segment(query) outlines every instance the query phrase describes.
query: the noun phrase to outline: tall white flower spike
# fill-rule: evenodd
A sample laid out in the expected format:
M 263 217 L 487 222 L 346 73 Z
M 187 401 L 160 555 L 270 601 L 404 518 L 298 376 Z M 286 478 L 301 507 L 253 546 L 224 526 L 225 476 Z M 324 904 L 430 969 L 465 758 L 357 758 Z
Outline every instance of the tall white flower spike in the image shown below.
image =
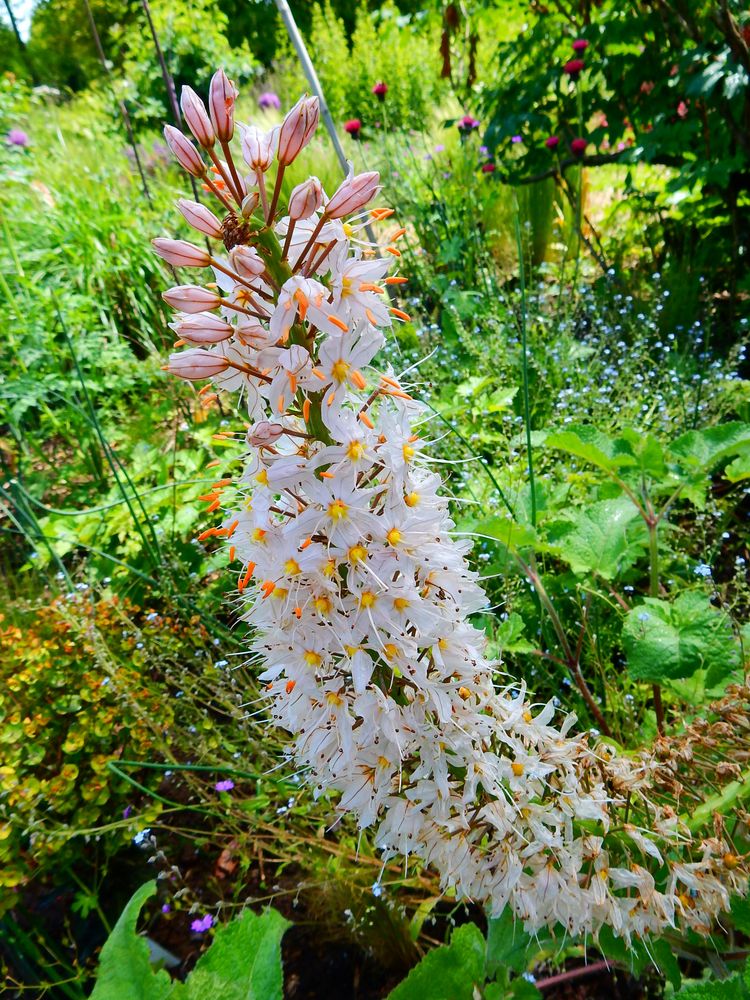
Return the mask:
M 302 99 L 287 116 L 277 138 L 244 127 L 244 151 L 259 185 L 274 156 L 278 175 L 270 208 L 261 186 L 262 212 L 248 217 L 230 200 L 231 184 L 206 183 L 228 211 L 220 225 L 227 257 L 180 241 L 156 240 L 157 253 L 175 266 L 212 266 L 216 282 L 202 295 L 193 284 L 164 294 L 182 314 L 175 328 L 184 340 L 205 345 L 171 356 L 168 371 L 187 380 L 212 379 L 214 386 L 237 394 L 252 423 L 242 438 L 239 473 L 218 481 L 208 497 L 209 511 L 223 510 L 223 521 L 199 537 L 224 539 L 236 567 L 239 615 L 247 622 L 272 721 L 289 733 L 296 765 L 306 773 L 316 795 L 338 792 L 337 808 L 370 829 L 385 861 L 397 855 L 435 866 L 443 885 L 499 914 L 507 905 L 530 931 L 561 923 L 569 934 L 595 934 L 605 924 L 626 940 L 677 926 L 706 933 L 733 893 L 747 891 L 746 867 L 721 832 L 698 843 L 655 789 L 656 756 L 623 756 L 606 743 L 571 734 L 574 716 L 555 724 L 552 704 L 533 706 L 522 683 L 504 687 L 469 616 L 486 608 L 486 598 L 467 562 L 469 543 L 453 537 L 451 516 L 419 431 L 427 414 L 393 372 L 372 366 L 384 339 L 380 329 L 408 316 L 389 304 L 386 286 L 406 280 L 387 271 L 400 255 L 390 238 L 382 258 L 356 239 L 364 217 L 385 228 L 390 209 L 362 210 L 379 189 L 377 174 L 349 175 L 329 201 L 314 177 L 293 191 L 292 217 L 275 215 L 284 167 L 308 144 L 319 115 L 315 99 Z M 233 130 L 234 87 L 222 74 L 216 74 L 209 99 L 211 130 L 194 94 L 185 95 L 195 138 L 222 141 L 230 175 L 237 175 L 227 141 Z M 212 237 L 213 218 L 181 202 L 182 214 Z M 196 172 L 193 154 L 172 135 L 174 152 L 190 172 Z

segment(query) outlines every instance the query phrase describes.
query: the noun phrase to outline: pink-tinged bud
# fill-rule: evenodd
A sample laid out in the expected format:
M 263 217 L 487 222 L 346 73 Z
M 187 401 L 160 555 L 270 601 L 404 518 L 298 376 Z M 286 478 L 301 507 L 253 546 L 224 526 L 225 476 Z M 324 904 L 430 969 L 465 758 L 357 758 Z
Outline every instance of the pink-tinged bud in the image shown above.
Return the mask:
M 234 107 L 238 92 L 235 86 L 228 78 L 223 69 L 219 69 L 212 78 L 209 93 L 209 108 L 210 116 L 216 135 L 221 142 L 229 142 L 232 138 L 234 131 Z
M 334 219 L 341 218 L 358 210 L 371 201 L 379 189 L 379 172 L 367 172 L 354 176 L 351 167 L 349 175 L 342 183 L 325 207 L 324 214 L 327 218 Z
M 203 102 L 193 89 L 188 86 L 183 86 L 181 94 L 181 109 L 186 122 L 191 132 L 201 146 L 207 149 L 213 147 L 216 138 L 214 130 Z
M 173 126 L 167 124 L 164 129 L 165 139 L 171 151 L 179 163 L 187 172 L 196 177 L 203 177 L 206 172 L 206 167 L 200 155 L 190 140 L 179 130 Z
M 211 262 L 211 257 L 207 251 L 186 241 L 162 238 L 152 239 L 152 244 L 157 254 L 163 259 L 174 266 L 197 267 L 208 267 Z
M 311 177 L 295 187 L 290 196 L 288 206 L 288 212 L 290 219 L 297 221 L 310 218 L 317 209 L 321 207 L 323 200 L 323 190 L 320 180 L 316 177 Z
M 223 372 L 230 366 L 227 359 L 218 354 L 200 348 L 196 348 L 171 355 L 166 370 L 172 374 L 184 379 L 195 381 L 210 378 Z
M 265 264 L 255 248 L 247 246 L 239 245 L 230 252 L 230 259 L 236 272 L 241 276 L 247 278 L 251 278 L 261 275 L 265 270 Z
M 179 337 L 192 343 L 199 344 L 209 344 L 222 342 L 232 337 L 235 329 L 232 325 L 216 316 L 207 313 L 205 314 L 191 315 L 176 323 L 170 325 Z
M 259 194 L 257 191 L 253 191 L 244 197 L 241 206 L 241 213 L 244 218 L 250 218 L 257 208 L 259 201 Z
M 282 424 L 278 423 L 272 423 L 268 421 L 260 421 L 248 429 L 246 436 L 248 444 L 256 448 L 271 445 L 281 437 L 284 433 L 284 428 Z
M 279 136 L 278 157 L 279 163 L 285 166 L 291 163 L 308 143 L 317 127 L 319 119 L 319 103 L 317 97 L 303 97 L 297 103 L 287 114 L 281 126 Z
M 210 237 L 217 239 L 222 239 L 223 235 L 222 225 L 219 219 L 206 207 L 197 202 L 186 199 L 179 199 L 176 204 L 179 210 L 188 223 L 196 230 Z
M 163 298 L 172 308 L 188 314 L 198 313 L 217 308 L 222 303 L 222 297 L 216 292 L 204 287 L 195 285 L 180 285 L 169 289 L 161 294 Z
M 245 130 L 242 140 L 242 150 L 245 161 L 254 172 L 266 172 L 273 162 L 278 146 L 279 128 L 277 127 L 265 132 L 254 126 L 250 126 Z

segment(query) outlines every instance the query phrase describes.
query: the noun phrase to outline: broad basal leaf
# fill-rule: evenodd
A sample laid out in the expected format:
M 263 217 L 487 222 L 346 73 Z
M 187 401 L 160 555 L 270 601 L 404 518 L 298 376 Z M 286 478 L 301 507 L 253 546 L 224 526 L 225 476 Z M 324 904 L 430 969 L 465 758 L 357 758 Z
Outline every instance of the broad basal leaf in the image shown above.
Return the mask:
M 628 613 L 623 630 L 623 637 L 629 672 L 633 679 L 653 683 L 661 683 L 666 680 L 685 678 L 702 669 L 711 670 L 714 683 L 721 677 L 727 677 L 736 666 L 739 659 L 739 650 L 726 615 L 712 607 L 704 593 L 688 592 L 679 595 L 672 603 L 651 598 Z
M 475 986 L 481 987 L 485 978 L 485 940 L 476 925 L 470 923 L 457 928 L 452 935 L 450 943 L 430 951 L 399 985 L 389 994 L 387 1000 L 473 1000 Z
M 644 552 L 647 542 L 646 528 L 635 506 L 625 496 L 617 499 L 600 501 L 577 510 L 568 523 L 558 523 L 551 527 L 548 533 L 548 545 L 551 551 L 562 558 L 578 574 L 594 573 L 609 581 L 633 565 Z
M 146 900 L 155 894 L 157 884 L 153 880 L 140 887 L 129 901 L 102 949 L 96 983 L 90 1000 L 166 1000 L 172 989 L 172 982 L 168 974 L 163 970 L 155 972 L 150 964 L 148 947 L 145 941 L 135 933 L 135 928 L 140 910 Z

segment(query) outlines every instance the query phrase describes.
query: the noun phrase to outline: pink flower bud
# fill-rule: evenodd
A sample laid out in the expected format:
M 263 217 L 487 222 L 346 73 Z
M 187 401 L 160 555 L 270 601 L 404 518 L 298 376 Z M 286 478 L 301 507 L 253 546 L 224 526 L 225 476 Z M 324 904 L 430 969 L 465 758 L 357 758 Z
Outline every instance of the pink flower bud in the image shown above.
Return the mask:
M 324 214 L 327 218 L 336 219 L 341 218 L 358 210 L 371 201 L 380 188 L 378 172 L 367 172 L 354 176 L 350 166 L 350 173 L 331 198 L 325 207 Z
M 256 172 L 266 172 L 273 162 L 278 144 L 279 128 L 275 127 L 266 133 L 254 126 L 250 126 L 245 130 L 242 140 L 242 150 L 244 158 L 249 167 Z
M 201 146 L 207 149 L 213 147 L 215 140 L 215 133 L 203 102 L 193 89 L 188 86 L 183 86 L 181 93 L 181 109 L 186 122 L 191 132 Z
M 241 213 L 244 218 L 250 218 L 257 208 L 259 201 L 259 193 L 256 191 L 252 191 L 244 197 L 241 206 Z
M 187 316 L 180 321 L 170 325 L 179 337 L 192 343 L 203 344 L 217 343 L 230 339 L 234 332 L 234 326 L 216 316 L 207 313 Z
M 249 428 L 247 432 L 246 437 L 248 444 L 256 448 L 266 446 L 270 446 L 284 434 L 284 428 L 282 424 L 278 423 L 273 423 L 264 420 L 257 423 Z
M 296 186 L 291 193 L 288 205 L 288 212 L 290 219 L 297 221 L 307 219 L 323 204 L 323 191 L 321 183 L 317 177 L 311 177 Z
M 210 265 L 211 258 L 207 251 L 184 240 L 158 238 L 151 241 L 157 253 L 163 259 L 174 266 L 197 267 L 206 267 Z
M 178 285 L 162 293 L 163 299 L 172 307 L 184 313 L 193 314 L 217 308 L 222 303 L 222 297 L 216 292 L 210 289 L 195 285 Z
M 219 219 L 206 207 L 197 202 L 186 199 L 179 199 L 177 203 L 178 209 L 189 224 L 198 231 L 210 237 L 217 239 L 222 239 L 223 235 L 222 225 Z
M 209 109 L 211 121 L 218 139 L 223 142 L 229 142 L 232 138 L 234 131 L 234 107 L 238 92 L 236 88 L 226 75 L 223 69 L 219 69 L 212 77 L 209 94 Z
M 206 168 L 200 155 L 190 140 L 179 130 L 173 126 L 167 124 L 164 129 L 165 139 L 171 151 L 179 163 L 187 172 L 196 177 L 203 177 L 206 172 Z
M 229 256 L 235 271 L 241 276 L 247 278 L 255 277 L 262 274 L 265 270 L 265 264 L 255 248 L 247 246 L 239 245 L 232 249 Z
M 166 370 L 172 374 L 187 380 L 200 380 L 210 378 L 225 371 L 229 365 L 227 359 L 220 355 L 200 348 L 196 348 L 171 355 Z
M 319 116 L 319 103 L 316 97 L 302 97 L 287 114 L 281 126 L 279 136 L 278 157 L 279 163 L 285 166 L 291 163 L 295 159 L 310 140 L 318 124 Z

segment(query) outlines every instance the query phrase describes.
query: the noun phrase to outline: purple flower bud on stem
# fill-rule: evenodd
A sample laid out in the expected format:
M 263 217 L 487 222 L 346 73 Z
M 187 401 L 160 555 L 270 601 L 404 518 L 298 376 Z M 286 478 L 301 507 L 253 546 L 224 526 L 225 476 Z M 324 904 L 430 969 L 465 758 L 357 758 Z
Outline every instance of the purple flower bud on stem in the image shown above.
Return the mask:
M 224 70 L 220 69 L 212 77 L 209 93 L 209 113 L 217 138 L 223 143 L 230 142 L 234 133 L 234 107 L 238 92 L 235 86 L 228 78 Z
M 219 343 L 231 338 L 234 332 L 234 327 L 230 324 L 216 316 L 206 313 L 191 315 L 174 324 L 170 324 L 179 338 L 198 345 L 204 344 Z
M 210 237 L 217 239 L 222 239 L 223 234 L 221 221 L 209 209 L 199 203 L 186 199 L 179 199 L 177 203 L 178 209 L 189 224 L 198 231 Z
M 207 251 L 186 241 L 162 238 L 152 239 L 152 244 L 157 254 L 170 264 L 174 266 L 197 267 L 206 267 L 210 265 L 212 259 Z
M 169 364 L 164 367 L 169 373 L 190 381 L 196 381 L 211 378 L 225 371 L 229 366 L 228 360 L 219 354 L 198 348 L 197 348 L 170 355 Z
M 342 183 L 326 205 L 324 211 L 324 216 L 330 219 L 336 219 L 341 218 L 358 210 L 370 202 L 380 188 L 379 181 L 379 173 L 374 171 L 355 175 L 350 169 L 350 174 Z
M 187 314 L 198 313 L 217 308 L 222 303 L 222 297 L 216 292 L 202 286 L 188 284 L 176 286 L 167 290 L 162 293 L 163 299 L 173 308 Z
M 216 138 L 214 130 L 203 102 L 193 89 L 188 86 L 183 86 L 181 94 L 181 109 L 186 122 L 191 132 L 201 146 L 207 149 L 213 147 Z

